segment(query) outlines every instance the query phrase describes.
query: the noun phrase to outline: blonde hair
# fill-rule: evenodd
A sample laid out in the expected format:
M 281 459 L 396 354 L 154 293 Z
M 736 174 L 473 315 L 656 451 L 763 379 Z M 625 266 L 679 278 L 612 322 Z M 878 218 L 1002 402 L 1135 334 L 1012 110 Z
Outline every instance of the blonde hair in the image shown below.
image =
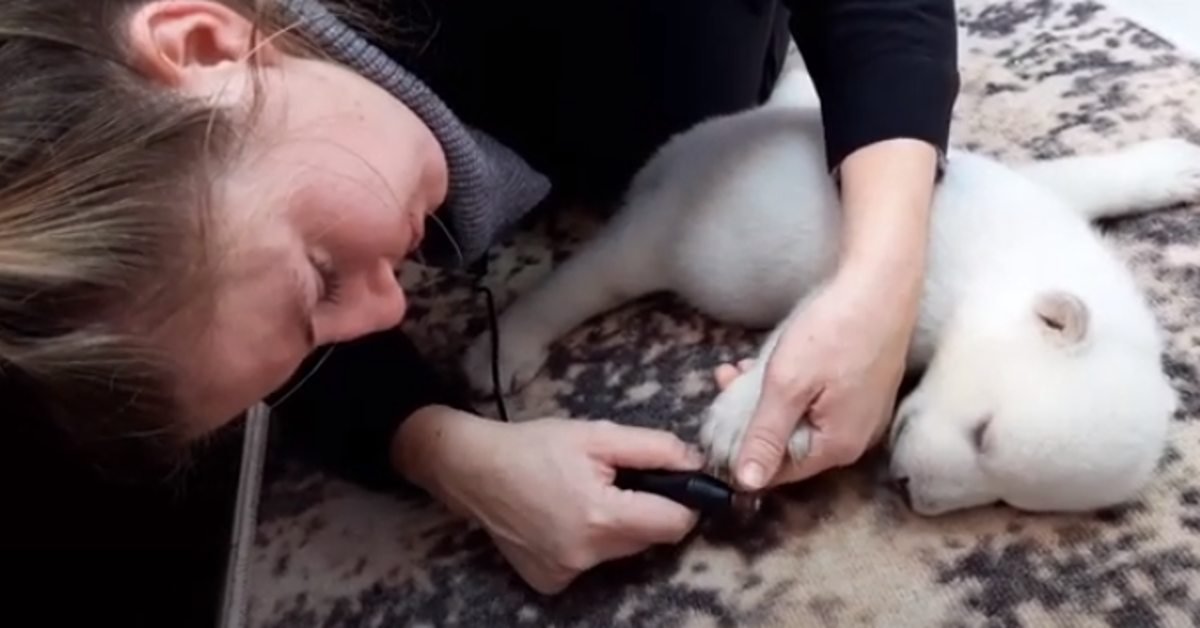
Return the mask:
M 230 113 L 175 95 L 153 83 L 132 65 L 122 34 L 125 19 L 148 0 L 6 0 L 0 4 L 0 409 L 14 396 L 36 400 L 36 406 L 73 437 L 121 463 L 133 459 L 175 460 L 188 446 L 180 424 L 189 415 L 180 400 L 180 356 L 169 355 L 153 337 L 190 327 L 173 322 L 204 320 L 213 304 L 214 252 L 211 248 L 208 204 L 214 176 L 233 156 L 236 135 Z M 271 3 L 260 0 L 218 0 L 254 19 L 266 37 L 287 32 L 273 18 Z

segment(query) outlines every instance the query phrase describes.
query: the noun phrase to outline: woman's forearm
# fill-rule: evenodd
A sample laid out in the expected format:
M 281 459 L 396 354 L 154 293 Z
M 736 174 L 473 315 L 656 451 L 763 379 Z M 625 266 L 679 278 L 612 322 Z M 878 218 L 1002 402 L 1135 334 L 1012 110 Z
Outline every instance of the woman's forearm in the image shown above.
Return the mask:
M 923 283 L 929 236 L 929 220 L 939 161 L 937 148 L 927 142 L 907 139 L 894 139 L 875 143 L 855 151 L 843 162 L 840 170 L 844 221 L 840 269 L 870 282 L 881 295 L 915 306 Z
M 952 111 L 959 89 L 955 5 L 953 0 L 797 0 L 791 3 L 793 36 L 804 58 L 820 97 L 825 133 L 827 164 L 840 180 L 845 221 L 842 245 L 841 274 L 863 285 L 863 293 L 877 295 L 883 306 L 905 308 L 913 316 L 923 283 L 928 243 L 928 220 L 941 157 L 947 151 Z

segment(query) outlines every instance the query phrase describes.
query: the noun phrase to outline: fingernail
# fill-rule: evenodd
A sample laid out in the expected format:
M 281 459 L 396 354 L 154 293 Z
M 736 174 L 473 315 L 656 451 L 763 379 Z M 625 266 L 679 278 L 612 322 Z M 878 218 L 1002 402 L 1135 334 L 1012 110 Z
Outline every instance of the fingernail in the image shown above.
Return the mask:
M 764 479 L 765 472 L 763 466 L 754 462 L 750 462 L 743 466 L 740 476 L 740 481 L 745 488 L 752 490 L 760 489 L 765 480 Z
M 688 447 L 687 455 L 689 463 L 697 467 L 703 466 L 706 462 L 706 457 L 699 447 L 693 445 Z

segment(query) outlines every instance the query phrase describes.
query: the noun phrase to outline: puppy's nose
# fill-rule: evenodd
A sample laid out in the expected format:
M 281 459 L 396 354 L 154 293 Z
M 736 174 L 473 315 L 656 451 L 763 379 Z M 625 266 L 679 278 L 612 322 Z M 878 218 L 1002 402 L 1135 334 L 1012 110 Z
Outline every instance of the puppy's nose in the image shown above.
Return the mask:
M 909 491 L 909 477 L 894 477 L 892 480 L 892 485 L 894 489 L 902 499 L 905 505 L 911 508 L 911 495 Z

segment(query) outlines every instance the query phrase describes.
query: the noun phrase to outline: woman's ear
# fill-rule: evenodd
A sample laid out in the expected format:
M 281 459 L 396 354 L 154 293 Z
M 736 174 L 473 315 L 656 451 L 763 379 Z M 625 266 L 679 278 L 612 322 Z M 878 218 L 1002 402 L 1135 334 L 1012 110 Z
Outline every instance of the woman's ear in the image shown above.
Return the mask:
M 147 3 L 133 13 L 128 23 L 128 40 L 134 63 L 156 81 L 166 86 L 201 95 L 212 95 L 215 88 L 229 90 L 231 79 L 250 70 L 250 64 L 270 64 L 277 53 L 249 19 L 216 0 L 156 0 Z

